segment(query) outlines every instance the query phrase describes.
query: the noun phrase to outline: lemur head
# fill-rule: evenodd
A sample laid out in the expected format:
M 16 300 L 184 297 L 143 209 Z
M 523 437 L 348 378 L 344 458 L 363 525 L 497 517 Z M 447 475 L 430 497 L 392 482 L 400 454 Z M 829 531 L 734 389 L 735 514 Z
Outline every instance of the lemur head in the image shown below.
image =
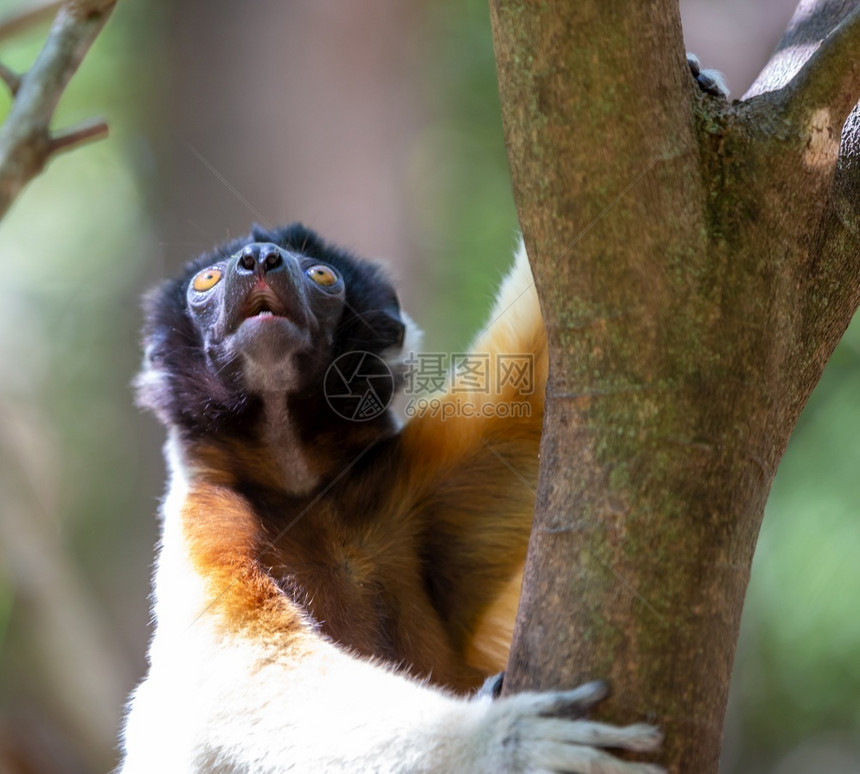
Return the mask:
M 324 380 L 333 361 L 363 378 L 357 363 L 375 362 L 377 371 L 402 347 L 405 329 L 395 291 L 379 267 L 323 242 L 313 231 L 296 224 L 270 231 L 254 226 L 249 236 L 223 244 L 190 262 L 180 277 L 163 283 L 145 298 L 144 367 L 136 383 L 139 404 L 154 411 L 164 423 L 200 434 L 234 430 L 245 426 L 266 399 L 302 407 L 297 419 L 301 426 L 303 412 L 328 413 L 332 416 L 313 416 L 315 427 L 330 426 L 344 420 L 323 401 Z M 372 386 L 381 403 L 387 404 L 398 384 L 399 374 L 392 368 L 393 380 L 375 379 Z M 362 384 L 351 383 L 358 394 Z

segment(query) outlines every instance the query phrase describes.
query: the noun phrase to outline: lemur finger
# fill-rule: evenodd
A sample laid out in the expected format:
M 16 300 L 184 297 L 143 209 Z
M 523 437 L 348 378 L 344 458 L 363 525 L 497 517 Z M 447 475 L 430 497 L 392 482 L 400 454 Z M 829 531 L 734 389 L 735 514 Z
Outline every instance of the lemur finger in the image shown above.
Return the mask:
M 571 721 L 560 718 L 541 718 L 539 722 L 534 722 L 534 732 L 537 737 L 570 744 L 579 744 L 597 747 L 614 747 L 639 752 L 648 752 L 658 749 L 664 736 L 658 727 L 646 724 L 636 724 L 623 727 L 583 720 Z
M 610 690 L 608 685 L 601 681 L 593 681 L 568 691 L 561 691 L 536 694 L 532 696 L 532 707 L 535 714 L 542 715 L 562 715 L 568 717 L 580 717 L 586 714 L 595 706 L 609 696 Z
M 592 747 L 582 746 L 573 746 L 562 743 L 541 743 L 538 749 L 530 750 L 529 761 L 530 765 L 544 771 L 560 774 L 666 774 L 665 769 L 657 764 L 622 761 L 603 751 Z

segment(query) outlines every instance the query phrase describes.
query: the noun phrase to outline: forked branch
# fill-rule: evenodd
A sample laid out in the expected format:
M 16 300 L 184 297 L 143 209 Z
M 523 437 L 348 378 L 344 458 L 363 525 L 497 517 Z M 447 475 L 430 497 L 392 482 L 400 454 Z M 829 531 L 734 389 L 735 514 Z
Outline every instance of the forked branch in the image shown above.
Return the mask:
M 9 115 L 0 130 L 0 218 L 4 214 L 20 190 L 42 169 L 53 154 L 106 134 L 108 126 L 100 120 L 54 136 L 50 135 L 50 123 L 63 91 L 112 11 L 116 0 L 64 0 L 50 31 L 48 39 L 32 68 L 17 79 L 8 70 L 3 78 L 16 95 Z

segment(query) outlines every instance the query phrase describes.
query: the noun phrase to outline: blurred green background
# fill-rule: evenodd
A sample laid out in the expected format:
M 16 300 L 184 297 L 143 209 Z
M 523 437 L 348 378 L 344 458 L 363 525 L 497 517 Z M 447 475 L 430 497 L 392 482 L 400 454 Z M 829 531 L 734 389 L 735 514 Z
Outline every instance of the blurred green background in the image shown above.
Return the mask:
M 147 287 L 214 242 L 244 233 L 251 222 L 305 221 L 336 241 L 388 262 L 403 288 L 404 306 L 425 330 L 427 350 L 463 348 L 485 313 L 512 250 L 516 226 L 502 141 L 486 0 L 367 0 L 361 4 L 323 0 L 228 2 L 222 0 L 122 1 L 61 102 L 57 128 L 100 114 L 110 120 L 111 137 L 58 158 L 28 187 L 0 226 L 0 684 L 0 773 L 106 771 L 115 764 L 115 740 L 125 696 L 142 674 L 149 621 L 147 594 L 163 475 L 159 427 L 134 409 L 129 385 L 138 363 L 139 296 Z M 860 439 L 860 325 L 851 327 L 801 420 L 773 490 L 755 562 L 730 703 L 724 759 L 725 772 L 792 774 L 814 770 L 835 774 L 860 771 Z M 688 0 L 682 3 L 687 47 L 726 73 L 735 97 L 743 93 L 777 41 L 792 11 L 793 0 L 711 2 Z M 0 61 L 20 72 L 30 65 L 48 31 L 44 25 L 0 42 Z M 20 7 L 22 1 L 0 0 L 0 21 Z M 0 97 L 0 119 L 11 104 L 5 92 Z

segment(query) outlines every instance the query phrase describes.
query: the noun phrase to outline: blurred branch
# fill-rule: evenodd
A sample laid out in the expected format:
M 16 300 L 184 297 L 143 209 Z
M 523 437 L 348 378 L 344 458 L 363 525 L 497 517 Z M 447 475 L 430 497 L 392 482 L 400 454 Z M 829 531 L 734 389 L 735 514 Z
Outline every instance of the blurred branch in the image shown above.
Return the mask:
M 55 153 L 73 148 L 80 144 L 105 137 L 108 133 L 108 125 L 103 119 L 94 119 L 83 123 L 75 127 L 56 134 L 50 140 L 49 153 Z
M 19 75 L 4 65 L 0 64 L 0 78 L 5 82 L 14 98 L 17 93 L 21 84 L 21 79 Z
M 61 5 L 59 0 L 43 1 L 37 2 L 31 2 L 4 14 L 0 19 L 0 42 L 16 35 L 30 27 L 46 21 L 57 13 Z
M 14 102 L 9 115 L 0 130 L 0 219 L 22 188 L 40 172 L 53 154 L 106 134 L 107 126 L 102 122 L 89 124 L 56 137 L 51 136 L 49 125 L 63 91 L 112 11 L 116 0 L 64 0 L 49 33 L 48 39 L 32 68 L 17 81 L 4 78 L 11 87 L 17 84 Z
M 111 626 L 65 546 L 59 518 L 64 506 L 59 463 L 59 443 L 42 414 L 0 398 L 0 491 L 4 495 L 0 512 L 0 563 L 17 596 L 29 612 L 23 625 L 48 705 L 74 739 L 81 741 L 80 752 L 93 757 L 91 770 L 105 769 L 97 763 L 112 759 L 116 731 L 125 694 L 133 680 L 132 670 Z M 0 733 L 0 772 L 4 772 L 2 753 L 2 737 Z

